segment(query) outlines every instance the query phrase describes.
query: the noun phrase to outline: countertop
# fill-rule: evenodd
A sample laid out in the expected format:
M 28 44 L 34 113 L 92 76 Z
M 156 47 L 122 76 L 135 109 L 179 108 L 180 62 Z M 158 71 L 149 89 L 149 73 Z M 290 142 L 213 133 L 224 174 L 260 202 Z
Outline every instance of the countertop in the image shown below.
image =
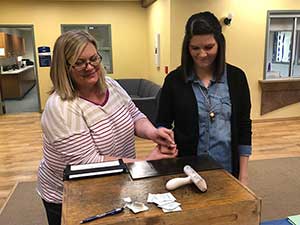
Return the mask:
M 18 74 L 29 69 L 34 68 L 34 65 L 29 65 L 31 66 L 27 66 L 25 67 L 20 69 L 14 70 L 4 71 L 6 72 L 1 71 L 2 76 L 3 75 L 12 74 Z

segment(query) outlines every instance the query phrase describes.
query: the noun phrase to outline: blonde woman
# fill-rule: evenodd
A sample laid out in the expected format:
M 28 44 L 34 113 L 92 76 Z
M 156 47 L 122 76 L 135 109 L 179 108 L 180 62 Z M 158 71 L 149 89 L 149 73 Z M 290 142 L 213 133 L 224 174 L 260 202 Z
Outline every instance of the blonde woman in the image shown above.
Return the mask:
M 112 79 L 105 76 L 105 71 L 101 63 L 102 57 L 98 51 L 95 39 L 88 33 L 81 31 L 70 31 L 61 35 L 55 43 L 50 74 L 53 85 L 51 93 L 48 99 L 41 119 L 43 134 L 43 158 L 39 166 L 37 190 L 43 201 L 47 214 L 49 225 L 56 225 L 61 223 L 61 208 L 63 189 L 63 170 L 67 164 L 85 164 L 122 158 L 126 162 L 134 161 L 136 156 L 134 147 L 135 135 L 152 140 L 158 144 L 152 151 L 146 159 L 151 160 L 177 156 L 177 150 L 174 143 L 172 131 L 165 128 L 156 129 L 138 109 L 124 90 Z

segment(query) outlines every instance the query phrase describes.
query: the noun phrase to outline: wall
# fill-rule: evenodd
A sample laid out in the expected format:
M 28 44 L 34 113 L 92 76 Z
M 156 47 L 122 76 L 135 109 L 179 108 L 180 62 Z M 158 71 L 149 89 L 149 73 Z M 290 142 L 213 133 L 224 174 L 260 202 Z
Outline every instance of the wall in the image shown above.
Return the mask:
M 140 2 L 47 2 L 33 1 L 30 0 L 26 1 L 1 1 L 1 11 L 0 24 L 25 24 L 34 25 L 35 42 L 36 48 L 39 46 L 50 46 L 52 51 L 55 40 L 60 34 L 60 24 L 112 24 L 113 64 L 114 72 L 111 76 L 115 78 L 134 77 L 141 77 L 148 78 L 148 67 L 147 63 L 148 57 L 145 53 L 148 49 L 147 45 L 148 41 L 146 15 L 146 10 L 140 6 Z M 39 83 L 41 104 L 43 108 L 48 96 L 47 93 L 51 87 L 51 82 L 49 76 L 49 68 L 38 68 Z
M 1 2 L 1 11 L 0 24 L 34 24 L 36 47 L 43 45 L 48 45 L 52 48 L 55 40 L 60 33 L 60 24 L 93 23 L 112 24 L 113 62 L 114 72 L 111 76 L 115 78 L 136 77 L 142 77 L 150 79 L 157 83 L 162 84 L 164 77 L 164 66 L 169 64 L 169 71 L 176 68 L 180 64 L 181 48 L 185 23 L 189 16 L 200 11 L 209 10 L 215 13 L 217 17 L 222 18 L 230 12 L 234 15 L 231 26 L 224 27 L 223 31 L 227 41 L 227 61 L 240 67 L 246 72 L 251 90 L 252 108 L 252 119 L 261 119 L 295 117 L 300 116 L 300 103 L 294 104 L 277 110 L 260 117 L 261 91 L 258 81 L 263 79 L 264 58 L 267 10 L 298 10 L 300 6 L 300 0 L 267 0 L 263 1 L 253 0 L 244 0 L 242 4 L 240 0 L 203 0 L 199 1 L 193 0 L 159 0 L 146 9 L 142 9 L 139 2 L 83 2 L 47 2 L 43 3 L 29 0 L 25 2 L 20 1 L 16 2 L 6 1 Z M 51 86 L 49 75 L 49 68 L 38 68 L 42 108 L 47 98 L 47 92 Z M 161 35 L 161 66 L 158 70 L 154 65 L 154 35 L 158 31 Z
M 148 45 L 149 46 L 148 53 L 149 77 L 152 81 L 162 85 L 163 81 L 165 77 L 165 66 L 170 66 L 170 5 L 171 0 L 158 0 L 149 7 L 147 8 L 148 30 L 148 38 L 149 36 Z M 154 57 L 154 50 L 155 36 L 158 32 L 160 35 L 160 67 L 158 68 L 156 67 Z
M 263 79 L 265 43 L 266 25 L 267 10 L 300 10 L 300 0 L 267 0 L 263 1 L 247 0 L 242 1 L 238 0 L 214 0 L 216 1 L 206 0 L 197 1 L 191 0 L 172 0 L 171 9 L 171 62 L 171 67 L 174 68 L 180 63 L 181 47 L 184 31 L 184 26 L 189 16 L 197 12 L 209 10 L 213 12 L 219 18 L 226 16 L 229 12 L 233 14 L 232 25 L 224 27 L 223 31 L 227 42 L 227 62 L 238 66 L 246 72 L 251 91 L 252 107 L 252 119 L 258 119 L 300 117 L 300 104 L 298 103 L 282 108 L 260 117 L 261 91 L 258 81 Z

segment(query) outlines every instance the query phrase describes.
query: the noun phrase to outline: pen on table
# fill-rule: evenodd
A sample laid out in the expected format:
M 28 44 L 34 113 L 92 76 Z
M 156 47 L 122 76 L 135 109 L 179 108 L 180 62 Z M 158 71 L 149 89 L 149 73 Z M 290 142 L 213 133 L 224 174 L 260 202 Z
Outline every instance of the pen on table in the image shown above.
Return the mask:
M 81 221 L 80 220 L 80 224 L 86 223 L 94 220 L 108 216 L 113 215 L 120 213 L 124 210 L 124 207 L 120 207 L 122 208 L 116 208 L 110 211 L 100 214 L 87 218 Z

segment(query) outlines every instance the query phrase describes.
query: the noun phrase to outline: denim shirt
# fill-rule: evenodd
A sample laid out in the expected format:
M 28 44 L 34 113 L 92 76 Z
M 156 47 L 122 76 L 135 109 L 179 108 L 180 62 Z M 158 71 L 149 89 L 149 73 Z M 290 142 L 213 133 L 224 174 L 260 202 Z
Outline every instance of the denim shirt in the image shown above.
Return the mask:
M 206 88 L 200 80 L 193 74 L 189 79 L 192 83 L 192 87 L 197 101 L 199 117 L 199 139 L 197 153 L 199 155 L 204 154 L 208 154 L 223 166 L 227 171 L 232 172 L 231 133 L 231 104 L 227 80 L 226 70 L 220 81 L 216 82 L 216 80 L 212 78 L 210 85 Z M 215 115 L 213 119 L 211 119 L 209 114 L 212 110 Z

